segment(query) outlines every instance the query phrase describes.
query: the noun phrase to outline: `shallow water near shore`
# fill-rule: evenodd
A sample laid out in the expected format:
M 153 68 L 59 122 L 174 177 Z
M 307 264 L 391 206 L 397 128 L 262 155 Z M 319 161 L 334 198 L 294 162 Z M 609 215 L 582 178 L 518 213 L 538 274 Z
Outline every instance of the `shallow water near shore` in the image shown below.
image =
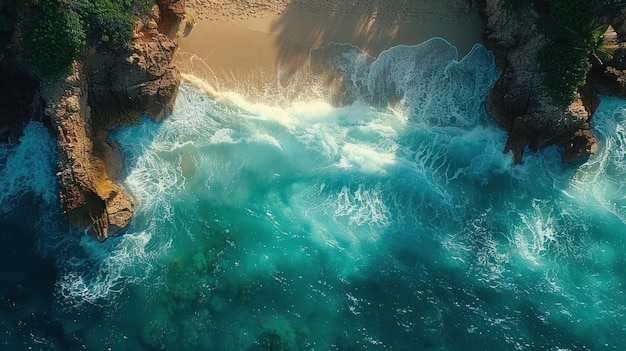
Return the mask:
M 253 103 L 245 96 L 231 93 L 210 97 L 193 85 L 183 83 L 172 117 L 160 123 L 145 119 L 140 125 L 119 130 L 112 137 L 122 145 L 126 161 L 123 183 L 137 199 L 137 214 L 126 234 L 99 244 L 68 227 L 59 214 L 54 175 L 54 142 L 41 124 L 31 121 L 20 144 L 0 148 L 0 229 L 2 268 L 0 291 L 0 345 L 3 349 L 220 350 L 446 350 L 623 349 L 626 338 L 626 257 L 625 138 L 626 102 L 605 96 L 592 124 L 601 141 L 601 152 L 581 165 L 563 167 L 555 147 L 527 155 L 523 165 L 511 166 L 511 156 L 501 153 L 506 137 L 485 112 L 483 99 L 499 75 L 492 55 L 479 44 L 459 62 L 454 48 L 443 40 L 435 39 L 418 46 L 390 48 L 376 60 L 353 51 L 345 52 L 335 62 L 349 77 L 347 87 L 356 102 L 337 108 L 313 96 L 303 101 Z M 401 100 L 389 108 L 388 99 Z

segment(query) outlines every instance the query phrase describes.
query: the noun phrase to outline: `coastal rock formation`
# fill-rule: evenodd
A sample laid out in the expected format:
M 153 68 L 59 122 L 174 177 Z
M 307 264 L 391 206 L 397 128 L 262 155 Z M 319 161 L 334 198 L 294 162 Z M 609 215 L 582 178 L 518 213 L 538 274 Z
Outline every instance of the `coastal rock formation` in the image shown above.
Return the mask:
M 181 25 L 186 18 L 185 7 L 185 1 L 177 0 L 159 0 L 161 12 L 160 19 L 158 24 L 159 32 L 163 33 L 173 39 L 181 28 Z
M 485 12 L 487 28 L 485 38 L 486 45 L 495 52 L 498 65 L 502 70 L 502 74 L 487 98 L 487 109 L 500 126 L 510 133 L 504 150 L 513 152 L 514 163 L 521 162 L 526 146 L 533 150 L 556 143 L 564 149 L 564 162 L 572 162 L 582 157 L 590 155 L 597 151 L 597 140 L 589 128 L 589 122 L 596 99 L 593 90 L 583 89 L 579 90 L 580 99 L 565 107 L 554 104 L 543 87 L 543 73 L 537 59 L 538 53 L 548 40 L 537 28 L 535 21 L 536 12 L 532 9 L 524 8 L 516 9 L 506 4 L 504 0 L 486 0 Z
M 155 6 L 147 24 L 137 23 L 132 42 L 127 50 L 118 51 L 86 52 L 74 66 L 74 73 L 62 82 L 49 83 L 42 87 L 42 95 L 46 101 L 45 114 L 50 119 L 58 141 L 58 177 L 61 188 L 61 204 L 65 215 L 72 224 L 99 240 L 104 240 L 118 232 L 131 221 L 133 214 L 133 198 L 116 182 L 122 167 L 120 151 L 114 143 L 107 141 L 109 133 L 115 128 L 139 122 L 141 115 L 145 113 L 158 120 L 170 113 L 180 82 L 180 74 L 171 61 L 178 45 L 161 30 L 174 30 L 166 26 L 160 26 L 160 9 Z M 179 3 L 183 1 L 163 1 L 168 4 Z
M 45 113 L 51 120 L 57 139 L 57 148 L 59 172 L 57 176 L 61 189 L 61 203 L 64 213 L 70 222 L 98 239 L 103 240 L 123 227 L 131 220 L 133 203 L 131 197 L 123 191 L 119 185 L 107 175 L 104 159 L 94 151 L 102 148 L 101 141 L 94 138 L 94 131 L 91 124 L 92 116 L 88 102 L 87 83 L 82 68 L 76 63 L 73 75 L 69 76 L 61 83 L 49 84 L 41 88 L 47 102 Z
M 612 14 L 612 17 L 607 16 L 603 18 L 605 22 L 610 24 L 614 29 L 613 36 L 619 43 L 616 48 L 612 59 L 595 65 L 590 73 L 590 81 L 594 88 L 601 93 L 611 95 L 617 95 L 626 99 L 626 11 L 621 11 Z
M 180 74 L 175 66 L 171 62 L 177 47 L 176 42 L 159 30 L 159 9 L 155 7 L 147 24 L 138 22 L 133 35 L 133 39 L 127 50 L 119 52 L 101 52 L 88 54 L 83 60 L 87 76 L 89 93 L 89 104 L 97 117 L 93 122 L 99 130 L 106 133 L 119 126 L 138 123 L 142 114 L 146 113 L 151 117 L 159 120 L 170 113 L 180 80 Z

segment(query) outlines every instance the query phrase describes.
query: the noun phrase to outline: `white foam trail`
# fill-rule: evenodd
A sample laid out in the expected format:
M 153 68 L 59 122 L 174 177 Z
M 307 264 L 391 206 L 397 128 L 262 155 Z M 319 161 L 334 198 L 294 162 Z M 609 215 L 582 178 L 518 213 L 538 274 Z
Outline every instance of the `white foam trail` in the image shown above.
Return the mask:
M 592 125 L 600 140 L 600 152 L 592 157 L 577 171 L 573 180 L 565 190 L 568 195 L 589 206 L 589 210 L 601 212 L 605 211 L 617 217 L 622 223 L 626 224 L 626 184 L 622 181 L 626 176 L 626 160 L 624 156 L 626 152 L 626 128 L 623 124 L 626 120 L 626 111 L 621 106 L 621 100 L 614 97 L 603 97 L 601 105 L 594 117 Z
M 146 250 L 148 246 L 170 245 L 178 233 L 188 233 L 188 228 L 166 229 L 182 225 L 176 219 L 183 207 L 201 200 L 231 208 L 249 208 L 260 219 L 267 219 L 269 227 L 282 228 L 286 217 L 311 225 L 311 240 L 337 249 L 336 253 L 345 264 L 343 272 L 358 270 L 353 258 L 364 265 L 382 235 L 397 228 L 437 227 L 443 220 L 463 214 L 465 201 L 459 194 L 464 183 L 483 179 L 488 172 L 506 172 L 510 159 L 496 152 L 504 134 L 492 126 L 480 127 L 484 113 L 481 102 L 497 75 L 492 57 L 478 46 L 466 60 L 457 61 L 456 50 L 443 40 L 435 40 L 418 47 L 398 47 L 388 51 L 375 60 L 357 51 L 349 51 L 336 60 L 345 70 L 356 102 L 338 108 L 319 100 L 271 103 L 253 102 L 242 94 L 220 91 L 194 76 L 185 75 L 172 117 L 161 123 L 145 121 L 140 125 L 119 130 L 112 137 L 121 143 L 127 160 L 127 171 L 123 181 L 137 199 L 137 242 L 114 241 L 101 252 L 83 243 L 82 248 L 97 265 L 93 272 L 70 269 L 59 285 L 60 294 L 73 304 L 101 302 L 135 278 L 143 279 L 158 255 L 166 251 Z M 272 203 L 272 212 L 263 208 L 266 201 L 275 197 L 289 199 Z M 400 194 L 389 194 L 397 186 L 405 187 Z
M 386 227 L 390 225 L 390 213 L 382 198 L 382 193 L 380 188 L 380 184 L 372 188 L 365 189 L 361 185 L 354 191 L 344 185 L 341 190 L 336 196 L 336 207 L 334 213 L 334 219 L 337 220 L 342 217 L 348 218 L 348 224 L 358 226 L 367 225 L 371 227 Z
M 86 237 L 82 238 L 80 247 L 87 253 L 88 259 L 80 259 L 76 256 L 65 263 L 66 272 L 57 280 L 57 293 L 65 305 L 72 308 L 77 308 L 84 304 L 107 306 L 115 303 L 114 297 L 120 293 L 128 284 L 136 284 L 142 282 L 151 275 L 155 267 L 156 259 L 168 251 L 171 242 L 165 242 L 156 250 L 151 250 L 149 243 L 153 235 L 147 232 L 127 234 L 119 238 L 110 239 L 105 245 Z
M 55 146 L 54 140 L 48 131 L 42 123 L 33 121 L 27 125 L 18 145 L 0 147 L 0 159 L 5 165 L 0 172 L 0 215 L 10 212 L 13 207 L 24 193 L 30 192 L 36 195 L 46 204 L 54 204 L 58 198 L 56 180 L 54 176 Z
M 530 214 L 520 213 L 521 225 L 515 229 L 513 240 L 519 254 L 525 259 L 536 265 L 540 265 L 543 258 L 550 250 L 552 246 L 558 245 L 558 238 L 554 228 L 553 218 L 555 216 L 552 210 L 535 199 L 532 204 L 534 211 Z
M 200 89 L 211 98 L 226 104 L 242 115 L 242 117 L 261 120 L 271 120 L 276 121 L 287 127 L 292 127 L 298 122 L 286 111 L 279 107 L 261 103 L 256 103 L 252 102 L 242 95 L 238 93 L 230 91 L 219 91 L 206 81 L 198 77 L 188 74 L 182 74 L 184 81 Z

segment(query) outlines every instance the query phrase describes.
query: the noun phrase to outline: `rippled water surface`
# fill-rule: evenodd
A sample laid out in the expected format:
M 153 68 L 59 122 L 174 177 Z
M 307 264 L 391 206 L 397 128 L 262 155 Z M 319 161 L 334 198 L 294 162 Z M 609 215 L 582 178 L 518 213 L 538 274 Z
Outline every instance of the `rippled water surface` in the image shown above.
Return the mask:
M 161 124 L 146 119 L 139 125 L 117 131 L 113 137 L 122 146 L 126 159 L 123 183 L 137 198 L 137 216 L 125 235 L 98 244 L 69 228 L 59 215 L 53 141 L 42 125 L 31 121 L 20 144 L 0 148 L 0 278 L 0 343 L 5 349 L 176 350 L 558 350 L 599 349 L 622 350 L 626 345 L 625 255 L 626 185 L 626 102 L 606 97 L 592 124 L 601 141 L 601 152 L 582 165 L 562 167 L 555 147 L 527 156 L 522 165 L 511 166 L 511 156 L 501 153 L 506 136 L 485 114 L 484 97 L 498 76 L 492 55 L 479 45 L 460 62 L 454 48 L 438 38 L 417 47 L 394 47 L 375 60 L 349 51 L 336 59 L 358 99 L 348 106 L 334 107 L 321 100 L 295 101 L 287 105 L 251 103 L 243 96 L 228 94 L 211 98 L 189 84 L 182 85 L 172 117 Z M 384 100 L 393 96 L 402 98 L 392 109 Z

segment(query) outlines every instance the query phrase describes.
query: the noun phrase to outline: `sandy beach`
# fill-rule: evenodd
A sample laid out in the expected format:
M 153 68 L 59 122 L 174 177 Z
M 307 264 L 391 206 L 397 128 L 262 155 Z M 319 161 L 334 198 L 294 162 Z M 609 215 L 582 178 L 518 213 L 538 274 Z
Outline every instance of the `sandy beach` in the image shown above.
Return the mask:
M 319 75 L 318 63 L 312 58 L 320 55 L 312 55 L 313 50 L 334 43 L 349 43 L 376 57 L 384 50 L 397 45 L 415 45 L 434 37 L 443 37 L 457 47 L 460 57 L 464 56 L 474 44 L 481 41 L 484 28 L 478 13 L 467 0 L 370 0 L 356 1 L 322 0 L 187 0 L 188 27 L 180 32 L 180 48 L 175 59 L 183 74 L 192 75 L 207 82 L 217 89 L 275 91 L 280 93 L 296 82 Z

